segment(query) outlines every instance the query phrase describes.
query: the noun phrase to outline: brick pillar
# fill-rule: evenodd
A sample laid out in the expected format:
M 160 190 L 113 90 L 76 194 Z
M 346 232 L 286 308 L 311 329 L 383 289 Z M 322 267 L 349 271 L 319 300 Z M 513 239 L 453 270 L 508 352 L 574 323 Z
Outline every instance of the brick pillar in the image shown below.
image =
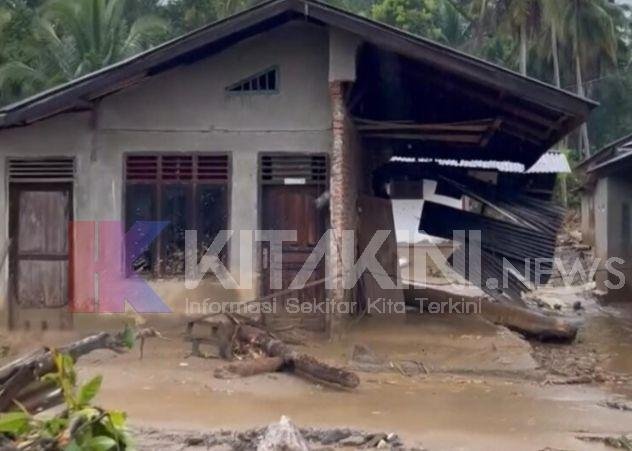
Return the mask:
M 335 259 L 336 264 L 331 266 L 332 270 L 330 276 L 336 276 L 335 287 L 329 290 L 328 297 L 334 308 L 329 315 L 327 324 L 330 337 L 335 337 L 341 333 L 348 315 L 337 311 L 336 304 L 352 301 L 353 292 L 342 288 L 342 279 L 346 273 L 341 261 L 342 243 L 342 236 L 345 231 L 353 231 L 356 227 L 357 176 L 356 169 L 358 165 L 353 126 L 348 114 L 344 100 L 344 91 L 345 85 L 339 81 L 332 81 L 329 86 L 329 90 L 332 109 L 332 130 L 333 136 L 330 163 L 330 179 L 329 183 L 330 197 L 330 220 L 332 232 L 330 246 L 330 258 Z

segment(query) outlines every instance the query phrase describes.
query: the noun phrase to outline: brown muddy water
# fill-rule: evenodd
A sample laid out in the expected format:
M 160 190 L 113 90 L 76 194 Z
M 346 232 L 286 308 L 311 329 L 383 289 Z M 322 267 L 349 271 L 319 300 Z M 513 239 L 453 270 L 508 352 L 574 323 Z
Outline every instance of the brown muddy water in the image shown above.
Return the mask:
M 570 385 L 551 385 L 543 382 L 548 369 L 539 367 L 529 343 L 503 328 L 499 328 L 472 317 L 415 315 L 402 319 L 367 319 L 356 325 L 338 342 L 316 341 L 305 347 L 305 351 L 336 364 L 348 364 L 353 345 L 361 344 L 370 348 L 384 365 L 383 371 L 359 371 L 362 383 L 356 391 L 344 391 L 318 386 L 289 374 L 278 373 L 237 380 L 221 380 L 213 378 L 213 371 L 222 361 L 185 357 L 190 347 L 181 340 L 181 329 L 163 330 L 171 341 L 153 340 L 146 345 L 144 360 L 139 360 L 136 351 L 122 356 L 100 351 L 83 358 L 79 366 L 82 379 L 100 372 L 104 377 L 103 388 L 98 400 L 104 407 L 127 410 L 132 425 L 177 430 L 246 429 L 278 421 L 281 415 L 287 415 L 298 425 L 308 427 L 349 427 L 372 431 L 396 432 L 410 445 L 418 443 L 430 450 L 538 450 L 546 448 L 573 450 L 607 449 L 602 444 L 580 441 L 576 437 L 583 434 L 616 436 L 632 432 L 632 412 L 615 410 L 601 405 L 606 400 L 632 400 L 632 388 L 627 381 Z M 577 343 L 564 348 L 570 359 L 580 359 L 588 351 L 600 357 L 595 361 L 606 370 L 629 377 L 632 372 L 632 306 L 612 306 L 594 309 L 584 315 L 585 323 Z M 408 376 L 390 362 L 423 362 L 424 371 Z M 23 338 L 11 337 L 13 354 L 20 348 L 33 347 L 33 336 L 26 345 Z M 65 341 L 71 337 L 38 337 L 40 342 Z

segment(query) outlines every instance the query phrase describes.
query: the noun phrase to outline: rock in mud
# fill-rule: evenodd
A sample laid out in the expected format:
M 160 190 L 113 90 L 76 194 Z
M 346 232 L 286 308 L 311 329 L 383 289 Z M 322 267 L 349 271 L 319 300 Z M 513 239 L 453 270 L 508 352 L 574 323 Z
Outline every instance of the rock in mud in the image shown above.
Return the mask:
M 279 422 L 269 425 L 257 447 L 257 451 L 309 451 L 308 445 L 298 429 L 286 416 L 282 416 Z
M 363 445 L 366 443 L 367 439 L 368 438 L 363 435 L 352 435 L 342 440 L 338 443 L 340 446 L 349 447 L 358 447 Z

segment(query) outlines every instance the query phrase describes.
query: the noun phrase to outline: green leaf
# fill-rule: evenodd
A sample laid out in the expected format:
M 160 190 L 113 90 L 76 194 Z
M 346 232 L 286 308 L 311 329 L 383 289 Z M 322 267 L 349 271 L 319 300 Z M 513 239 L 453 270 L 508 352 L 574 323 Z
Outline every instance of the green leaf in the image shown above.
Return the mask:
M 8 433 L 16 435 L 20 435 L 28 430 L 31 417 L 27 413 L 19 411 L 0 414 L 0 432 L 4 433 Z
M 126 413 L 122 411 L 110 411 L 109 413 L 109 417 L 112 424 L 115 428 L 120 429 L 124 428 L 127 417 Z
M 123 333 L 122 338 L 122 342 L 128 349 L 132 349 L 134 345 L 135 341 L 135 334 L 133 329 L 127 324 L 126 323 Z
M 81 448 L 82 450 L 91 451 L 108 451 L 112 449 L 117 447 L 117 441 L 110 437 L 104 436 L 97 436 L 89 439 Z
M 78 398 L 78 403 L 81 405 L 85 405 L 89 403 L 97 394 L 101 386 L 102 382 L 102 375 L 97 375 L 82 386 L 79 391 Z
M 82 451 L 82 448 L 77 444 L 78 443 L 74 440 L 64 447 L 64 451 Z

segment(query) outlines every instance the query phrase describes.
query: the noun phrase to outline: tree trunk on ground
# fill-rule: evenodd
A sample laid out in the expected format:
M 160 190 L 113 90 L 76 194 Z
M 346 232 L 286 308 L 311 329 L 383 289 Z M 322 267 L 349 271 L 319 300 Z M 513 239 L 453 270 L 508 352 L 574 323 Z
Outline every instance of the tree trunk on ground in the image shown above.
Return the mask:
M 476 296 L 465 296 L 459 295 L 431 287 L 410 287 L 407 299 L 410 305 L 418 306 L 415 299 L 424 299 L 441 302 L 461 299 L 466 302 L 480 302 L 480 316 L 495 324 L 504 326 L 511 330 L 518 332 L 528 337 L 540 340 L 573 340 L 577 333 L 577 326 L 562 318 L 548 315 L 522 307 L 503 303 L 493 302 L 489 299 Z
M 238 329 L 237 337 L 240 341 L 257 346 L 266 353 L 269 357 L 281 357 L 287 366 L 298 375 L 302 376 L 317 382 L 348 388 L 354 388 L 358 386 L 360 381 L 356 374 L 346 370 L 325 364 L 306 354 L 300 353 L 290 347 L 280 340 L 273 338 L 270 334 L 263 330 L 252 326 L 242 325 Z
M 282 357 L 264 357 L 255 359 L 236 362 L 232 362 L 220 368 L 215 371 L 215 377 L 225 379 L 238 376 L 241 377 L 247 377 L 281 370 L 285 363 Z

